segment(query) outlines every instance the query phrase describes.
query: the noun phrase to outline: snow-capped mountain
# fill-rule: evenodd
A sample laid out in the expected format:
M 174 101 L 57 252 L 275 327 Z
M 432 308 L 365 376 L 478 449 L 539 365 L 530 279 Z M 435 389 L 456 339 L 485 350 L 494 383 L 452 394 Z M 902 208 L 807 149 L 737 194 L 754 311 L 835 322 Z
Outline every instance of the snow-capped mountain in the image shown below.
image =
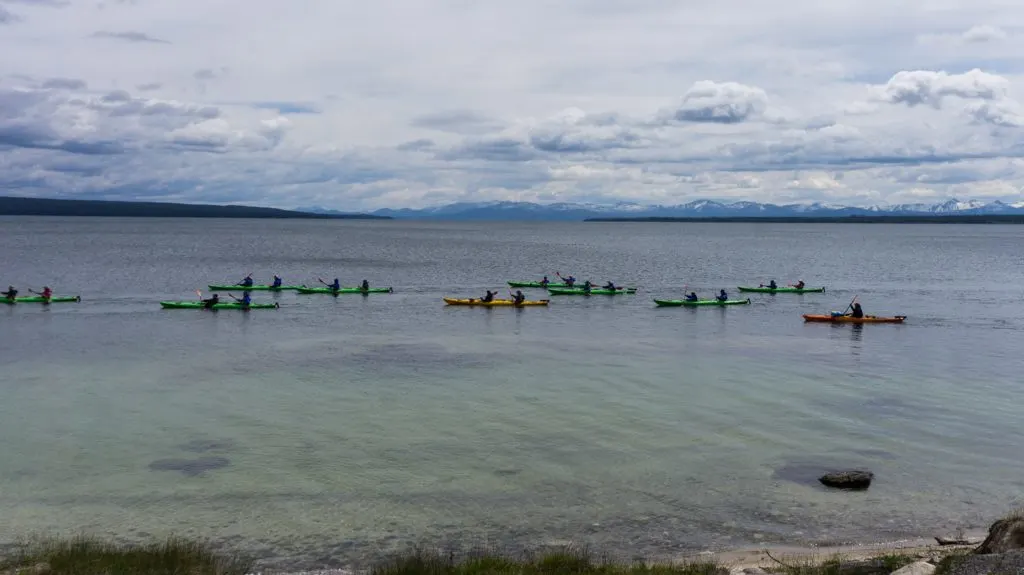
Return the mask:
M 903 204 L 884 206 L 856 207 L 823 203 L 797 204 L 775 204 L 746 201 L 730 202 L 703 199 L 677 205 L 647 205 L 630 202 L 620 202 L 613 204 L 581 203 L 564 203 L 542 204 L 527 202 L 498 201 L 477 203 L 463 202 L 421 209 L 383 209 L 372 214 L 407 219 L 489 220 L 575 221 L 598 217 L 836 217 L 859 215 L 953 215 L 1024 214 L 1024 201 L 1012 203 L 952 199 L 938 204 Z

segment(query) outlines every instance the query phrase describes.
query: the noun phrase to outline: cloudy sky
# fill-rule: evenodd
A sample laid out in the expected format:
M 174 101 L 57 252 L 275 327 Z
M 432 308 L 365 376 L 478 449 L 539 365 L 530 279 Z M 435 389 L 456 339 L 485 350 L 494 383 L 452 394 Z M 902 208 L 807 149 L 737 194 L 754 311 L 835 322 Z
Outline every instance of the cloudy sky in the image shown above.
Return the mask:
M 699 199 L 876 204 L 941 201 L 951 197 L 1011 201 L 1024 200 L 1024 5 L 1010 0 L 730 0 L 716 3 L 685 0 L 519 0 L 508 2 L 453 0 L 99 0 L 0 0 L 0 194 L 44 197 L 163 200 L 363 210 L 489 200 L 679 203 Z

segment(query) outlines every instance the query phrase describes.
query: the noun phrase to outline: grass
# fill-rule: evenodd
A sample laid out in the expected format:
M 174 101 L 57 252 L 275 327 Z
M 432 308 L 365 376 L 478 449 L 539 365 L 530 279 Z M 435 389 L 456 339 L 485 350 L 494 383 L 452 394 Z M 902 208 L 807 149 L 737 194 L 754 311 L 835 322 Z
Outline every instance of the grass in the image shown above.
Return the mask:
M 22 575 L 137 575 L 141 574 L 164 575 L 244 575 L 250 572 L 251 563 L 236 557 L 219 554 L 206 544 L 183 539 L 173 538 L 160 542 L 141 545 L 131 545 L 108 542 L 86 537 L 76 537 L 68 539 L 43 539 L 24 544 L 0 564 L 0 571 Z
M 445 555 L 437 552 L 419 551 L 397 556 L 372 568 L 369 575 L 726 575 L 728 570 L 714 562 L 692 562 L 677 564 L 649 564 L 641 562 L 626 564 L 596 559 L 586 549 L 569 549 L 541 554 L 528 554 L 518 557 L 513 557 L 491 552 L 476 552 L 457 560 L 453 554 Z

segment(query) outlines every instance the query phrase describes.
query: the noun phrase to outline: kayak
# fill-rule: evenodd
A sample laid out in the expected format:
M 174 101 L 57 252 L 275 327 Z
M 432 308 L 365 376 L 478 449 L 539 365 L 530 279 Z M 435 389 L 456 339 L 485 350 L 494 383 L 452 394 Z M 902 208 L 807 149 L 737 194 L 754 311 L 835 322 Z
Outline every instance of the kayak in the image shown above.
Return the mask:
M 216 310 L 225 309 L 276 309 L 280 305 L 276 303 L 252 303 L 247 308 L 240 303 L 234 302 L 214 304 L 212 309 Z M 164 301 L 159 303 L 163 309 L 204 309 L 205 303 L 197 301 Z
M 600 288 L 592 288 L 589 293 L 582 288 L 548 288 L 550 295 L 610 295 L 635 294 L 637 290 L 634 286 L 627 288 L 619 288 L 615 290 L 611 290 Z
M 207 286 L 210 291 L 277 291 L 296 290 L 303 286 L 287 286 L 283 285 L 279 287 L 275 287 L 268 285 L 257 285 L 255 284 L 251 286 L 229 285 L 222 285 L 212 284 Z
M 453 298 L 442 298 L 447 305 L 470 306 L 499 307 L 508 306 L 522 307 L 529 306 L 547 306 L 550 300 L 527 300 L 517 306 L 514 304 L 513 300 L 503 299 L 496 299 L 489 302 L 484 302 L 479 299 L 471 298 L 467 299 Z
M 825 287 L 816 288 L 804 287 L 806 288 L 784 287 L 778 287 L 774 289 L 767 287 L 743 287 L 741 286 L 737 288 L 741 292 L 768 293 L 820 293 L 825 291 Z
M 42 296 L 26 296 L 24 297 L 17 297 L 13 299 L 7 298 L 0 298 L 0 303 L 12 304 L 17 303 L 57 303 L 80 302 L 81 300 L 80 296 L 52 296 L 48 302 Z
M 684 306 L 688 307 L 701 306 L 715 306 L 738 305 L 743 305 L 751 303 L 750 299 L 740 300 L 728 300 L 724 301 L 714 300 L 699 300 L 695 301 L 679 300 L 662 300 L 654 299 L 655 304 L 662 307 L 677 307 Z
M 319 287 L 311 288 L 303 286 L 295 287 L 299 294 L 329 294 L 333 295 L 342 294 L 357 294 L 380 293 L 392 293 L 394 289 L 390 287 L 378 288 L 371 288 L 367 291 L 360 288 L 352 287 L 343 287 L 338 290 L 326 287 Z
M 839 315 L 840 316 L 824 315 L 815 315 L 810 314 L 802 316 L 806 322 L 837 323 L 852 323 L 856 324 L 877 323 L 903 323 L 907 316 L 880 317 L 876 316 L 867 316 L 860 318 L 855 318 L 851 316 Z
M 507 283 L 509 287 L 518 288 L 547 288 L 551 287 L 560 288 L 568 288 L 571 287 L 567 284 L 559 282 L 550 282 L 545 284 L 541 282 L 525 281 L 508 281 Z

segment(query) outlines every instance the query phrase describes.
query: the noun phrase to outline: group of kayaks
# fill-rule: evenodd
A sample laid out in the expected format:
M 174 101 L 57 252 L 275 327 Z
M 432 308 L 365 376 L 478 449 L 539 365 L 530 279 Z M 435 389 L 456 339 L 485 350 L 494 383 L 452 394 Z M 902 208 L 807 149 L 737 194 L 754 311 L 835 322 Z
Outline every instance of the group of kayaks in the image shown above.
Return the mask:
M 202 299 L 202 293 L 196 290 L 201 299 L 190 301 L 161 301 L 160 306 L 164 309 L 202 309 L 211 310 L 234 309 L 242 310 L 265 309 L 276 309 L 280 307 L 278 302 L 266 303 L 259 303 L 251 301 L 250 292 L 276 292 L 293 291 L 302 295 L 319 294 L 333 295 L 350 294 L 359 294 L 366 295 L 378 293 L 393 293 L 393 287 L 371 287 L 365 279 L 359 287 L 344 287 L 336 277 L 332 284 L 317 278 L 325 286 L 321 287 L 311 287 L 304 285 L 284 285 L 282 279 L 275 275 L 272 284 L 258 284 L 254 282 L 251 274 L 236 284 L 208 284 L 208 289 L 212 292 L 243 292 L 243 296 L 239 298 L 229 294 L 233 301 L 221 301 L 217 293 L 210 298 Z
M 159 302 L 162 309 L 252 310 L 280 308 L 278 302 L 252 302 L 249 292 L 274 292 L 293 291 L 299 294 L 323 294 L 328 295 L 393 293 L 393 287 L 370 287 L 367 281 L 356 287 L 343 287 L 337 279 L 329 284 L 318 278 L 324 287 L 311 287 L 304 285 L 285 285 L 277 275 L 271 284 L 256 284 L 249 275 L 237 284 L 208 284 L 208 289 L 213 292 L 244 292 L 241 298 L 229 295 L 234 301 L 221 301 L 217 293 L 205 300 L 197 289 L 200 300 Z M 549 282 L 546 277 L 543 281 L 507 281 L 509 288 L 520 288 L 512 299 L 497 299 L 490 290 L 485 298 L 469 298 L 443 297 L 444 304 L 451 306 L 505 307 L 528 307 L 549 306 L 550 299 L 529 300 L 521 293 L 521 288 L 544 289 L 552 296 L 607 296 L 636 294 L 639 288 L 630 286 L 617 286 L 610 282 L 603 286 L 597 286 L 588 281 L 581 286 L 571 278 L 558 282 Z M 855 313 L 806 314 L 802 316 L 806 322 L 867 324 L 878 323 L 903 323 L 907 316 L 880 317 L 862 314 L 855 298 L 847 308 L 855 307 Z M 712 299 L 699 299 L 693 294 L 684 299 L 653 299 L 657 307 L 719 307 L 751 304 L 751 299 L 729 299 L 723 290 L 719 297 Z M 0 294 L 0 303 L 10 304 L 23 303 L 64 303 L 81 301 L 80 296 L 55 296 L 47 286 L 42 293 L 19 297 L 13 287 Z M 825 287 L 805 287 L 802 282 L 794 286 L 778 286 L 773 283 L 751 287 L 740 286 L 736 289 L 742 293 L 783 294 L 823 293 Z
M 522 288 L 545 289 L 551 295 L 579 295 L 584 296 L 636 294 L 637 287 L 620 287 L 610 283 L 606 286 L 596 288 L 587 281 L 585 287 L 579 287 L 575 281 L 550 282 L 546 279 L 539 281 L 507 281 L 509 288 Z M 806 314 L 802 316 L 806 322 L 867 324 L 876 323 L 903 323 L 907 316 L 896 316 L 886 317 L 863 315 L 855 299 L 846 310 L 855 306 L 854 312 L 833 312 L 829 314 Z M 446 305 L 463 306 L 496 307 L 523 307 L 546 306 L 550 303 L 549 299 L 528 300 L 523 297 L 520 290 L 516 295 L 516 299 L 494 299 L 489 289 L 487 298 L 443 298 Z M 657 307 L 719 307 L 751 304 L 750 298 L 742 299 L 729 299 L 723 289 L 719 297 L 712 299 L 698 299 L 694 294 L 684 299 L 653 299 Z M 785 294 L 825 293 L 825 287 L 808 287 L 801 282 L 795 285 L 777 286 L 774 281 L 769 285 L 760 285 L 756 287 L 738 286 L 738 291 L 742 293 Z

